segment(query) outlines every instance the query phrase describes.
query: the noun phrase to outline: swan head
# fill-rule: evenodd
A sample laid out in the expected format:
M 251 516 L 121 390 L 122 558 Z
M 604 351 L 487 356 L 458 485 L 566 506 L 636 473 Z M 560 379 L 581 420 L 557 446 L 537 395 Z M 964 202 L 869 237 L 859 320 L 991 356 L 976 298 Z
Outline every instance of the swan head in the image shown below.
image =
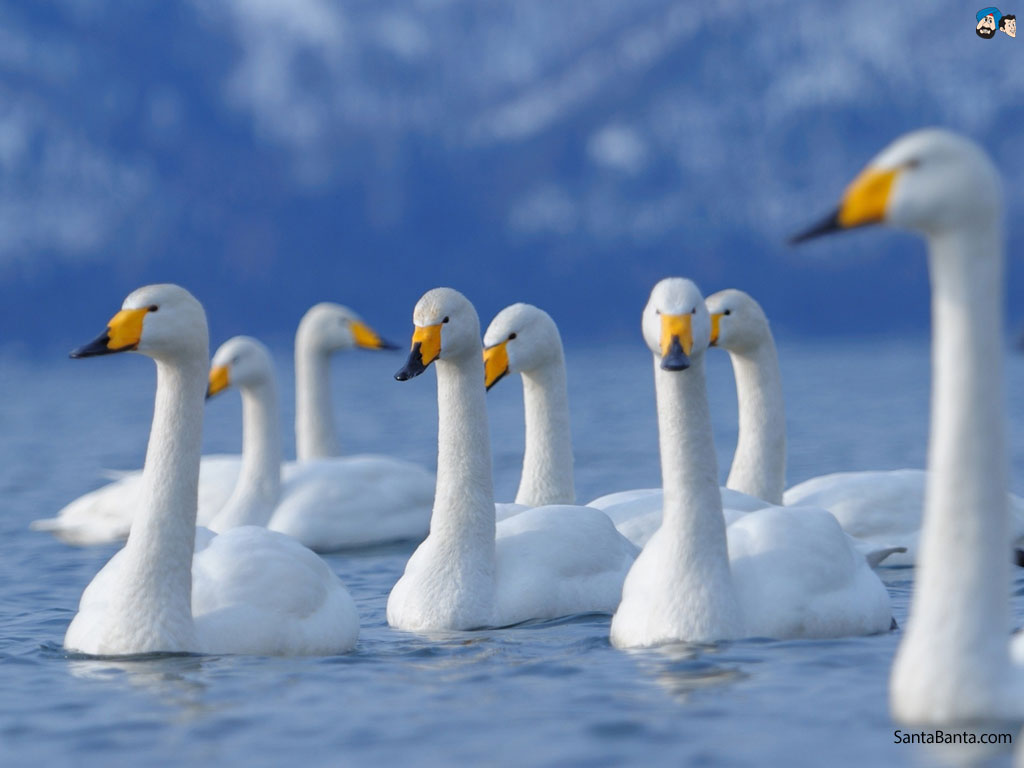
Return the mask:
M 751 353 L 771 338 L 768 320 L 760 304 L 748 294 L 743 291 L 735 289 L 727 289 L 715 293 L 708 297 L 705 303 L 710 316 L 711 325 L 710 344 L 737 353 Z
M 488 390 L 508 373 L 528 373 L 558 362 L 562 356 L 561 338 L 555 323 L 548 313 L 530 304 L 516 303 L 500 311 L 491 322 L 484 336 L 485 385 Z
M 236 386 L 244 390 L 257 388 L 265 385 L 273 379 L 274 373 L 272 357 L 266 346 L 256 339 L 248 336 L 236 336 L 223 343 L 214 354 L 211 364 L 207 394 L 208 399 L 231 386 Z
M 710 316 L 700 291 L 692 281 L 682 278 L 665 278 L 655 285 L 643 314 L 642 327 L 644 339 L 664 370 L 679 371 L 687 369 L 693 360 L 702 354 L 708 346 L 711 329 Z
M 837 209 L 824 220 L 791 239 L 796 243 L 831 232 L 879 223 L 917 231 L 929 236 L 977 224 L 991 225 L 998 222 L 1002 209 L 1000 183 L 997 171 L 985 152 L 972 141 L 949 131 L 938 129 L 924 129 L 904 135 L 878 154 L 847 188 Z
M 185 289 L 173 284 L 156 284 L 137 289 L 124 300 L 122 307 L 107 324 L 106 330 L 95 339 L 71 352 L 71 357 L 80 358 L 132 351 L 160 360 L 169 360 L 200 356 L 205 362 L 208 348 L 208 332 L 205 312 L 200 302 Z
M 414 330 L 409 358 L 406 365 L 394 375 L 397 380 L 405 381 L 421 374 L 430 364 L 439 359 L 455 361 L 481 355 L 480 326 L 477 312 L 469 300 L 459 292 L 450 288 L 435 288 L 423 295 L 416 305 L 413 314 Z
M 383 350 L 399 349 L 397 346 L 385 340 L 356 313 L 348 307 L 330 302 L 322 302 L 311 307 L 305 314 L 299 324 L 297 336 L 308 340 L 315 349 L 326 354 L 356 348 Z

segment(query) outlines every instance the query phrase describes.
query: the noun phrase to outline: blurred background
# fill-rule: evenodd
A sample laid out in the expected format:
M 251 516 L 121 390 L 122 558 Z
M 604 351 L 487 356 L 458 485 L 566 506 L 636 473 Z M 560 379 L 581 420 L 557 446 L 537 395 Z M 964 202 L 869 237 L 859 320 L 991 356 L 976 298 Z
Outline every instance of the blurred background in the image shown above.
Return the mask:
M 209 309 L 213 344 L 242 331 L 288 345 L 302 311 L 321 299 L 349 303 L 384 333 L 406 344 L 414 300 L 436 284 L 456 286 L 476 302 L 484 324 L 500 308 L 518 299 L 537 303 L 556 316 L 570 345 L 636 340 L 641 307 L 654 281 L 670 273 L 694 277 L 707 293 L 727 286 L 744 287 L 761 300 L 781 335 L 926 334 L 928 295 L 923 243 L 908 235 L 870 230 L 791 249 L 785 237 L 830 210 L 847 182 L 882 146 L 904 131 L 927 125 L 945 125 L 981 141 L 999 162 L 1007 184 L 1011 330 L 1020 331 L 1024 276 L 1017 260 L 1021 213 L 1024 39 L 976 37 L 973 5 L 929 0 L 824 4 L 798 1 L 693 3 L 665 0 L 240 0 L 145 3 L 109 0 L 51 0 L 0 4 L 0 341 L 25 355 L 57 353 L 96 334 L 127 293 L 145 282 L 175 281 L 191 289 Z

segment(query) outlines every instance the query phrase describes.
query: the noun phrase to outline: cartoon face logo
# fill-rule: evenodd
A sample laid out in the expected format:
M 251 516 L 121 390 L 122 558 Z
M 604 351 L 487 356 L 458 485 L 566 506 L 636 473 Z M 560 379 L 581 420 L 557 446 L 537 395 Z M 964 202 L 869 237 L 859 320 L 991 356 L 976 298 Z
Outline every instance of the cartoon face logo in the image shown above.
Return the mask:
M 977 22 L 976 27 L 976 34 L 980 37 L 987 39 L 993 38 L 997 30 L 997 25 L 1001 22 L 1002 15 L 997 8 L 990 7 L 980 10 L 976 15 Z
M 998 28 L 1012 38 L 1015 38 L 1016 34 L 1016 18 L 1014 14 L 1007 14 L 1000 19 L 998 23 Z

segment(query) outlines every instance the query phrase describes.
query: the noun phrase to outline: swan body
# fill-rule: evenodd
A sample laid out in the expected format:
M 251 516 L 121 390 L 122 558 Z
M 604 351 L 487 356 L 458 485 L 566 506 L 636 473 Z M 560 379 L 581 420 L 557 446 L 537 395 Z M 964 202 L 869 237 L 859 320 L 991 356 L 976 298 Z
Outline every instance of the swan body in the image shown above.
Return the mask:
M 422 373 L 433 362 L 437 371 L 439 420 L 437 485 L 429 535 L 412 555 L 387 601 L 387 620 L 392 627 L 413 631 L 464 630 L 517 624 L 523 621 L 592 612 L 612 612 L 618 604 L 622 581 L 636 554 L 636 548 L 617 533 L 608 518 L 597 510 L 566 505 L 536 507 L 496 523 L 479 322 L 475 309 L 465 297 L 452 289 L 440 288 L 427 292 L 416 305 L 413 318 L 416 327 L 409 362 L 395 377 L 403 381 Z
M 291 536 L 316 551 L 330 551 L 402 540 L 421 539 L 427 534 L 434 487 L 433 475 L 414 464 L 386 457 L 369 455 L 338 458 L 315 458 L 286 465 L 282 473 L 277 387 L 273 361 L 267 349 L 259 341 L 245 336 L 232 338 L 220 347 L 212 360 L 208 396 L 212 396 L 230 386 L 238 386 L 243 402 L 243 440 L 242 467 L 234 493 L 208 525 L 218 533 L 243 525 L 259 525 Z
M 330 394 L 329 365 L 331 356 L 336 352 L 355 348 L 386 349 L 394 348 L 381 338 L 354 312 L 346 306 L 325 302 L 312 306 L 300 321 L 295 342 L 296 377 L 296 446 L 299 461 L 337 456 L 340 452 L 334 421 Z M 138 502 L 142 471 L 119 472 L 113 481 L 72 501 L 51 518 L 34 521 L 31 526 L 35 530 L 48 531 L 67 543 L 78 545 L 91 545 L 123 540 L 127 537 Z M 239 455 L 211 455 L 202 457 L 199 485 L 198 525 L 207 525 L 223 507 L 236 487 L 242 461 Z
M 1002 366 L 1003 344 L 1003 204 L 998 172 L 978 145 L 947 131 L 932 129 L 909 133 L 884 149 L 848 187 L 837 212 L 794 241 L 854 226 L 883 223 L 920 232 L 927 240 L 932 294 L 932 393 L 928 464 L 915 581 L 908 619 L 891 672 L 889 697 L 893 716 L 901 722 L 935 726 L 991 720 L 1024 719 L 1024 678 L 1010 658 L 1010 563 L 1005 554 L 1010 528 Z
M 326 564 L 305 547 L 283 535 L 254 527 L 242 527 L 218 536 L 195 528 L 204 395 L 207 384 L 208 331 L 203 307 L 186 290 L 174 285 L 153 285 L 133 291 L 101 337 L 73 353 L 76 358 L 134 350 L 153 358 L 157 366 L 157 389 L 153 422 L 135 517 L 126 544 L 104 567 L 84 591 L 78 611 L 65 634 L 66 649 L 93 655 L 126 655 L 163 652 L 283 654 L 323 654 L 351 650 L 358 635 L 358 618 L 352 598 Z
M 643 317 L 643 334 L 654 355 L 663 487 L 663 521 L 639 555 L 623 585 L 622 601 L 611 622 L 611 643 L 619 648 L 644 647 L 677 641 L 708 642 L 744 637 L 832 637 L 883 632 L 890 628 L 891 612 L 887 591 L 863 557 L 853 548 L 833 517 L 823 510 L 770 507 L 745 514 L 726 529 L 717 475 L 702 358 L 710 335 L 710 316 L 697 287 L 686 279 L 668 278 L 654 287 Z

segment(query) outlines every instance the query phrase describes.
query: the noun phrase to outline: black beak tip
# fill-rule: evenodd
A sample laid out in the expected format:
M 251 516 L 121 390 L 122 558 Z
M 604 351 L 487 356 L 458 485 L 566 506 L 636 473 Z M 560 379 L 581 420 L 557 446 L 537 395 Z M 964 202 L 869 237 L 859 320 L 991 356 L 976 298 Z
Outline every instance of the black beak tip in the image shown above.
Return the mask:
M 485 384 L 485 390 L 488 391 L 492 388 L 509 373 L 507 367 L 503 372 L 492 381 L 488 384 Z
M 109 335 L 105 332 L 92 341 L 73 350 L 69 353 L 69 357 L 73 359 L 79 359 L 107 354 L 121 350 L 111 350 L 108 346 L 110 339 Z
M 662 357 L 660 365 L 663 370 L 672 371 L 680 371 L 685 370 L 690 367 L 691 362 L 689 357 L 684 351 L 678 338 L 673 337 L 668 353 Z
M 839 210 L 837 209 L 826 217 L 809 228 L 790 237 L 788 241 L 789 245 L 797 245 L 820 236 L 841 230 L 842 228 L 839 222 Z
M 384 339 L 380 339 L 378 344 L 378 348 L 382 350 L 396 350 L 400 349 L 399 345 L 393 343 Z

